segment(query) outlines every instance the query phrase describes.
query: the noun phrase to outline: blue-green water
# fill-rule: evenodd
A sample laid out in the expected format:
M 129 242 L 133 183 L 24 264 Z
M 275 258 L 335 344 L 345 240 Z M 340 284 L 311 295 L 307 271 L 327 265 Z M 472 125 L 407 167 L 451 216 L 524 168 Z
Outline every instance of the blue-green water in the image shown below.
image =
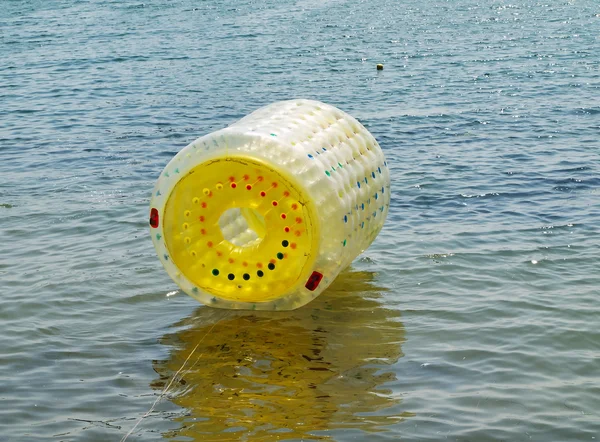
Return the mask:
M 395 441 L 577 441 L 600 440 L 600 5 L 595 1 L 513 0 L 233 1 L 1 0 L 0 19 L 0 439 L 8 441 L 121 441 L 150 407 L 195 347 L 196 351 L 165 396 L 129 436 L 129 441 L 270 441 L 274 440 Z M 297 97 L 318 99 L 337 106 L 361 120 L 378 139 L 391 165 L 393 194 L 387 225 L 373 246 L 320 298 L 296 312 L 255 314 L 207 309 L 177 290 L 156 257 L 147 232 L 148 201 L 153 183 L 168 160 L 184 145 L 270 102 Z

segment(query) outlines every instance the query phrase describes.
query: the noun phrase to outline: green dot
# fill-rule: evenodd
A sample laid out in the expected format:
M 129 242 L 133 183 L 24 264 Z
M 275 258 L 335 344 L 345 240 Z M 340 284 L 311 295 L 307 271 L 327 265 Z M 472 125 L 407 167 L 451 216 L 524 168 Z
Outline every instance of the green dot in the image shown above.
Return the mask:
M 328 171 L 325 172 L 327 176 L 331 176 L 330 172 Z
M 280 252 L 278 254 L 277 252 L 277 257 L 280 261 L 281 260 L 284 258 L 284 254 Z
M 212 273 L 214 276 L 218 276 L 219 275 L 219 271 L 218 269 L 214 269 L 213 268 Z
M 347 243 L 347 242 L 346 238 L 343 242 L 343 246 L 345 247 Z

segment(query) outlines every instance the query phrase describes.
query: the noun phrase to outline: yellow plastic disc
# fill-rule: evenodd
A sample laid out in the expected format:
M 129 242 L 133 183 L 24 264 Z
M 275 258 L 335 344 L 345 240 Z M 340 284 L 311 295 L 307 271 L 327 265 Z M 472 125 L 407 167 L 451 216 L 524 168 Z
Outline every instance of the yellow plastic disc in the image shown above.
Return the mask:
M 256 159 L 239 156 L 216 159 L 202 163 L 191 169 L 188 174 L 176 183 L 168 198 L 163 215 L 164 239 L 172 261 L 186 278 L 199 288 L 217 297 L 233 301 L 262 302 L 277 298 L 305 283 L 311 270 L 319 236 L 317 219 L 312 205 L 291 177 Z

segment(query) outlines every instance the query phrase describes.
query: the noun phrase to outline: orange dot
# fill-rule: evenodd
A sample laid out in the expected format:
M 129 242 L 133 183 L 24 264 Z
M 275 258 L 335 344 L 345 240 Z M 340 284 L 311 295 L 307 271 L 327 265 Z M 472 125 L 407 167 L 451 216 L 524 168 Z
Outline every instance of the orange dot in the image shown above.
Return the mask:
M 294 203 L 294 205 L 293 203 L 291 207 L 293 210 L 297 210 L 298 209 L 298 205 Z
M 231 265 L 232 264 L 236 261 L 232 258 L 229 258 L 228 261 Z
M 234 182 L 235 181 L 235 177 L 234 176 L 230 176 L 229 179 L 230 182 Z
M 218 252 L 216 253 L 218 257 L 220 257 L 224 254 L 220 251 L 216 251 Z
M 262 263 L 258 263 L 257 262 L 256 267 L 260 269 L 261 267 L 262 269 L 263 265 Z
M 290 232 L 290 228 L 286 226 L 284 229 L 284 230 L 286 233 Z
M 297 222 L 295 223 L 301 224 L 302 222 L 302 218 L 298 217 L 297 217 L 295 221 Z
M 201 229 L 200 233 L 203 235 L 207 234 L 206 233 L 206 230 L 205 229 Z
M 205 221 L 205 217 L 203 216 L 201 216 L 198 218 L 200 222 L 204 222 Z
M 294 234 L 298 237 L 301 236 L 302 232 L 300 230 L 296 230 Z
M 276 264 L 277 261 L 275 259 L 271 259 L 269 262 L 273 264 Z
M 258 176 L 257 179 L 260 183 L 261 182 L 264 180 L 263 176 Z
M 247 190 L 251 190 L 252 189 L 252 185 L 248 184 L 246 187 Z
M 291 243 L 290 245 L 291 249 L 295 249 L 297 248 L 297 244 L 295 243 Z
M 273 182 L 272 185 L 272 187 L 277 188 L 278 184 L 277 182 Z
M 286 191 L 283 193 L 284 197 L 289 197 L 290 194 L 289 191 Z
M 248 263 L 247 262 L 243 262 L 242 265 L 243 267 L 247 267 L 248 265 Z
M 262 191 L 261 190 L 260 195 L 261 197 L 265 197 L 266 196 L 266 192 Z
M 208 247 L 211 248 L 213 247 L 213 242 L 211 241 L 210 240 L 207 244 Z
M 247 181 L 249 180 L 249 175 L 244 175 L 243 178 L 246 182 Z
M 202 208 L 206 208 L 207 207 L 207 203 L 206 202 L 202 202 L 201 206 Z
M 232 182 L 230 186 L 231 188 L 235 189 L 237 186 L 235 182 Z
M 285 213 L 282 213 L 281 216 L 282 219 L 286 219 L 287 217 Z
M 278 202 L 276 201 L 272 201 L 272 205 L 275 206 L 279 205 L 278 204 Z

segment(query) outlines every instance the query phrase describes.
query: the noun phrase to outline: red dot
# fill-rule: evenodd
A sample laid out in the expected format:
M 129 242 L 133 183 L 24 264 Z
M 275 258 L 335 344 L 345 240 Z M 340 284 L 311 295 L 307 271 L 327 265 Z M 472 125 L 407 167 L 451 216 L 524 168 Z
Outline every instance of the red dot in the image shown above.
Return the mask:
M 284 214 L 281 214 L 281 218 L 284 219 L 288 218 L 287 217 L 286 214 L 282 213 Z
M 286 233 L 290 232 L 290 228 L 286 226 L 284 229 L 284 230 Z
M 261 197 L 265 197 L 266 196 L 266 192 L 262 191 L 261 190 L 260 195 Z
M 207 207 L 207 203 L 206 202 L 202 202 L 201 206 L 202 208 L 206 208 Z
M 278 204 L 278 202 L 276 201 L 272 201 L 272 205 L 275 206 L 279 205 Z
M 246 187 L 247 190 L 251 190 L 252 189 L 252 185 L 248 184 Z
M 207 244 L 208 247 L 211 248 L 213 247 L 213 242 L 211 241 L 210 240 Z
M 152 208 L 151 211 L 150 216 L 150 220 L 149 222 L 151 227 L 156 228 L 158 227 L 159 223 L 159 216 L 158 211 L 156 208 Z
M 231 188 L 235 189 L 237 186 L 235 182 L 232 182 L 230 186 Z

